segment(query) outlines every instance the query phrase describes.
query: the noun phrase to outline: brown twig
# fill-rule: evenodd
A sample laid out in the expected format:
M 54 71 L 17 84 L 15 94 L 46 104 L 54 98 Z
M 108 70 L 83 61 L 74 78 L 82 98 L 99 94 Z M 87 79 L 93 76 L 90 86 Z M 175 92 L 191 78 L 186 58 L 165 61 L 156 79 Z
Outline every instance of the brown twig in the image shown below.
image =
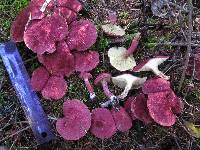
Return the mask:
M 187 49 L 185 57 L 185 60 L 183 72 L 181 76 L 180 82 L 179 84 L 178 91 L 180 91 L 182 87 L 183 83 L 185 79 L 186 72 L 189 64 L 189 61 L 192 49 L 192 43 L 191 45 L 192 39 L 193 23 L 192 17 L 193 11 L 193 7 L 192 0 L 188 0 L 189 10 L 189 16 L 188 14 L 189 20 L 189 28 L 187 40 L 188 46 L 187 44 Z

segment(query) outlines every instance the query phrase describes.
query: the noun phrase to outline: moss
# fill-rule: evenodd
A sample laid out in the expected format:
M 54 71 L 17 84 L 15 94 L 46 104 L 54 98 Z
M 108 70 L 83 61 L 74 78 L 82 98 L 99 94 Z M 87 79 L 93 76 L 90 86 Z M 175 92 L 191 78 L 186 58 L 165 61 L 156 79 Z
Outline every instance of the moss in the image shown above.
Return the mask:
M 127 11 L 121 11 L 123 12 L 119 13 L 119 17 L 122 19 L 127 19 L 129 16 L 129 12 Z

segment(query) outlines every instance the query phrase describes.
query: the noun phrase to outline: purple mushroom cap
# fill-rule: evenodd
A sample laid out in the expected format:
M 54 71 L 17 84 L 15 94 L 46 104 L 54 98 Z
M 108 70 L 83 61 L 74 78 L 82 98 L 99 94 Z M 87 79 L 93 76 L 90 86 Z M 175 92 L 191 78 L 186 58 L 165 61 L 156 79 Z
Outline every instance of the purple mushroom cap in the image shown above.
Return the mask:
M 65 94 L 67 90 L 67 84 L 64 79 L 63 77 L 53 76 L 51 76 L 48 80 L 45 86 L 42 90 L 42 96 L 46 99 L 50 99 L 57 100 L 62 98 Z
M 92 122 L 90 130 L 91 133 L 97 137 L 102 139 L 109 138 L 116 133 L 117 129 L 116 128 L 114 120 L 111 113 L 108 109 L 104 108 L 97 108 L 92 111 Z
M 94 51 L 91 51 L 87 52 L 78 52 L 74 53 L 75 61 L 75 70 L 81 72 L 86 72 L 90 71 L 96 67 L 98 65 L 99 61 L 99 56 L 98 52 Z
M 58 120 L 56 124 L 56 128 L 59 134 L 66 140 L 78 140 L 82 137 L 85 136 L 91 125 L 91 115 L 90 111 L 86 105 L 80 101 L 76 99 L 72 99 L 74 100 L 68 100 L 64 102 L 63 107 L 64 114 L 64 118 Z
M 34 70 L 32 74 L 31 81 L 32 88 L 36 91 L 41 91 L 43 89 L 49 78 L 49 72 L 43 67 L 38 67 L 38 68 Z
M 67 43 L 70 49 L 71 50 L 76 49 L 78 51 L 84 51 L 90 48 L 96 41 L 97 37 L 97 33 L 95 25 L 90 21 L 88 20 L 78 20 L 80 21 L 75 21 L 70 24 L 69 29 L 69 35 L 67 37 Z
M 136 120 L 137 119 L 134 115 L 131 110 L 131 104 L 133 100 L 131 96 L 130 98 L 127 99 L 124 105 L 124 108 L 129 115 L 130 117 L 131 115 L 132 120 Z
M 57 0 L 59 8 L 60 7 L 64 7 L 68 8 L 77 13 L 82 9 L 82 7 L 81 3 L 77 0 Z
M 22 42 L 23 40 L 24 35 L 25 27 L 28 21 L 29 17 L 30 8 L 28 6 L 22 10 L 17 16 L 11 26 L 10 35 L 11 35 L 11 39 L 16 42 Z
M 142 121 L 146 124 L 151 123 L 153 121 L 150 115 L 149 116 L 149 112 L 147 106 L 147 100 L 144 95 L 145 94 L 139 94 L 138 96 L 134 97 L 132 97 L 133 100 L 131 104 L 131 111 L 137 119 L 138 119 Z
M 147 106 L 148 107 L 150 116 L 154 119 L 154 121 L 163 126 L 173 126 L 171 125 L 175 124 L 176 118 L 172 110 L 172 100 L 171 102 L 169 101 L 174 99 L 174 94 L 171 93 L 171 91 L 168 91 L 166 92 L 151 93 L 148 95 Z M 175 99 L 177 99 L 176 97 Z
M 170 82 L 164 79 L 160 78 L 156 78 L 148 80 L 143 84 L 142 89 L 143 93 L 146 94 L 160 92 L 171 90 L 170 86 Z
M 42 54 L 45 52 L 53 53 L 56 49 L 55 43 L 56 41 L 60 41 L 66 37 L 68 33 L 68 26 L 65 20 L 62 16 L 55 14 L 54 15 L 48 16 L 39 21 L 32 23 L 32 25 L 27 27 L 27 29 L 24 34 L 24 41 L 27 47 L 31 49 L 34 52 L 38 54 Z
M 122 131 L 120 132 L 125 132 L 129 130 L 132 126 L 132 121 L 130 117 L 123 107 L 121 107 L 117 109 L 115 108 L 112 109 L 111 112 L 116 125 L 117 130 Z
M 57 46 L 57 50 L 53 53 L 52 54 L 48 54 L 38 55 L 38 58 L 39 62 L 43 64 L 47 69 L 50 73 L 54 75 L 69 76 L 75 71 L 75 67 L 74 56 L 71 54 L 69 49 L 65 41 L 60 41 L 62 42 L 58 42 Z

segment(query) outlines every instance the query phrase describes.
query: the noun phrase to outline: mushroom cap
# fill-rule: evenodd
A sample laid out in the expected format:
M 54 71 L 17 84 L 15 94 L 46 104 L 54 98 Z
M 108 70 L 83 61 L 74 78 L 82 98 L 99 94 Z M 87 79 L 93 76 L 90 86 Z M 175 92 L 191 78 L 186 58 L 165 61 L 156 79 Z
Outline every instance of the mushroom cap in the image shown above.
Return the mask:
M 168 59 L 169 59 L 169 56 L 157 56 L 157 57 L 146 60 L 140 63 L 136 66 L 133 68 L 133 72 L 148 71 L 152 71 L 153 66 L 154 67 L 157 67 L 161 64 Z
M 81 72 L 79 76 L 79 77 L 85 79 L 83 78 L 88 78 L 88 79 L 92 78 L 92 77 L 91 73 L 85 72 Z
M 69 27 L 69 35 L 67 36 L 67 40 L 66 40 L 68 45 L 70 49 L 71 50 L 77 49 L 75 50 L 79 51 L 84 51 L 90 48 L 96 41 L 97 37 L 97 33 L 95 25 L 90 21 L 89 20 L 85 20 L 81 19 L 82 20 L 72 22 Z
M 24 33 L 24 41 L 27 47 L 31 49 L 34 52 L 38 54 L 42 54 L 45 52 L 53 53 L 56 49 L 55 44 L 56 41 L 60 41 L 65 38 L 68 33 L 68 26 L 65 20 L 62 16 L 56 14 L 49 16 L 48 16 L 39 21 L 34 22 L 30 27 L 29 25 Z
M 136 67 L 136 63 L 134 57 L 131 55 L 127 57 L 125 57 L 127 49 L 123 47 L 113 47 L 108 50 L 108 55 L 111 65 L 118 70 L 121 71 L 131 70 L 135 65 Z
M 82 7 L 81 3 L 77 0 L 57 0 L 58 6 L 59 7 L 64 7 L 68 8 L 77 13 L 82 9 Z
M 29 17 L 30 8 L 28 6 L 25 8 L 20 12 L 12 23 L 10 32 L 11 38 L 13 41 L 18 42 L 22 42 L 23 40 L 24 33 L 26 24 L 27 24 Z
M 121 108 L 112 108 L 111 112 L 114 120 L 115 122 L 115 123 L 117 130 L 122 131 L 120 132 L 125 132 L 129 130 L 132 126 L 132 121 L 130 117 L 123 107 L 119 107 Z
M 94 51 L 90 51 L 86 52 L 78 52 L 74 53 L 75 61 L 75 70 L 81 72 L 86 72 L 90 71 L 96 67 L 98 65 L 99 61 L 99 56 L 98 52 Z
M 148 80 L 143 84 L 142 89 L 143 93 L 146 94 L 159 92 L 163 92 L 166 91 L 171 90 L 170 86 L 170 82 L 162 78 L 154 78 L 149 80 Z
M 91 125 L 91 115 L 90 111 L 86 105 L 80 101 L 76 99 L 72 99 L 74 100 L 68 100 L 64 102 L 63 107 L 64 115 L 65 117 L 61 119 L 58 120 L 56 124 L 56 128 L 59 134 L 66 140 L 78 140 L 82 137 L 85 136 Z
M 142 121 L 146 124 L 151 123 L 153 121 L 150 115 L 149 116 L 149 112 L 147 106 L 147 100 L 144 95 L 145 94 L 139 94 L 139 95 L 135 97 L 131 97 L 130 99 L 132 99 L 131 107 L 131 111 L 137 119 L 141 120 Z
M 111 113 L 108 109 L 104 108 L 97 108 L 92 111 L 92 121 L 91 125 L 90 132 L 97 137 L 102 139 L 109 138 L 116 133 L 116 129 L 117 131 L 114 120 Z
M 65 95 L 67 88 L 67 84 L 64 79 L 63 77 L 53 76 L 51 76 L 48 80 L 45 86 L 42 90 L 42 96 L 46 99 L 52 99 L 56 100 L 60 99 Z
M 132 120 L 136 120 L 137 119 L 134 115 L 131 110 L 131 104 L 133 100 L 131 97 L 127 99 L 124 104 L 124 108 L 129 115 L 130 117 L 131 115 Z
M 102 81 L 110 82 L 110 80 L 112 76 L 111 74 L 107 73 L 102 73 L 100 74 L 96 77 L 96 78 L 94 82 L 95 85 L 97 85 L 101 84 Z
M 64 7 L 59 7 L 55 8 L 55 11 L 54 12 L 58 14 L 59 14 L 65 18 L 67 23 L 70 23 L 76 20 L 77 16 L 77 13 L 73 11 L 68 8 Z
M 175 123 L 176 119 L 176 117 L 172 111 L 171 104 L 173 104 L 168 101 L 171 99 L 173 99 L 173 94 L 172 96 L 171 92 L 167 91 L 168 92 L 164 92 L 152 93 L 148 94 L 147 107 L 148 107 L 150 116 L 154 119 L 154 121 L 163 126 L 171 126 Z
M 69 76 L 74 72 L 75 68 L 74 56 L 71 54 L 69 49 L 65 41 L 59 41 L 57 45 L 57 49 L 54 53 L 50 54 L 46 54 L 38 55 L 38 58 L 39 62 L 43 64 L 47 69 L 50 73 L 54 75 Z
M 31 84 L 34 91 L 41 91 L 47 82 L 49 78 L 49 72 L 43 67 L 39 67 L 33 71 L 31 79 Z
M 112 80 L 113 84 L 114 84 L 119 87 L 121 88 L 125 88 L 127 84 L 131 84 L 132 86 L 132 88 L 137 89 L 141 87 L 145 81 L 146 81 L 147 77 L 141 78 L 134 76 L 130 74 L 124 74 L 114 77 L 112 77 Z
M 111 23 L 112 24 L 108 24 L 102 25 L 102 29 L 104 32 L 105 33 L 110 36 L 120 37 L 125 35 L 125 31 L 121 26 L 115 25 Z

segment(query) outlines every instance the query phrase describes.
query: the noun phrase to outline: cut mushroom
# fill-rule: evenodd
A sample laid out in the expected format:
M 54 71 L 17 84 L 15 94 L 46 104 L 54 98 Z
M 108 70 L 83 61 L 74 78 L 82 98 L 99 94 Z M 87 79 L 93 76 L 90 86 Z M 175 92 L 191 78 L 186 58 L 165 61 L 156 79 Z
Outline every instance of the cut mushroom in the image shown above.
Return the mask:
M 108 54 L 108 55 L 110 62 L 111 65 L 118 70 L 121 71 L 131 70 L 132 68 L 136 66 L 136 63 L 134 57 L 131 55 L 127 57 L 126 58 L 127 49 L 123 47 L 113 47 L 109 49 Z
M 112 36 L 121 37 L 125 35 L 125 31 L 121 26 L 115 25 L 111 23 L 112 24 L 108 24 L 102 25 L 102 29 L 107 35 Z
M 163 75 L 165 74 L 161 72 L 158 68 L 158 66 L 168 59 L 170 57 L 166 56 L 158 56 L 154 58 L 152 58 L 141 63 L 135 67 L 133 68 L 133 72 L 147 71 L 151 71 L 156 75 L 164 79 L 169 80 L 170 78 L 169 76 Z
M 90 78 L 92 78 L 92 75 L 89 73 L 84 73 L 86 72 L 82 73 L 81 72 L 80 76 L 84 81 L 88 91 L 89 91 L 90 95 L 90 99 L 93 100 L 96 96 L 94 92 L 94 90 L 90 82 L 89 81 Z
M 116 96 L 109 90 L 107 82 L 110 82 L 111 76 L 112 78 L 111 74 L 107 73 L 102 73 L 98 75 L 94 82 L 95 85 L 100 85 L 98 84 L 102 85 L 104 93 L 109 99 L 110 100 L 106 103 L 101 104 L 102 107 L 107 107 L 109 104 L 114 105 L 116 102 Z
M 141 87 L 144 83 L 146 81 L 147 77 L 141 78 L 134 76 L 130 74 L 122 74 L 124 75 L 115 76 L 117 77 L 112 77 L 112 81 L 113 83 L 114 84 L 120 88 L 124 89 L 124 90 L 118 97 L 122 99 L 123 99 L 127 96 L 129 91 L 132 89 L 137 89 Z

